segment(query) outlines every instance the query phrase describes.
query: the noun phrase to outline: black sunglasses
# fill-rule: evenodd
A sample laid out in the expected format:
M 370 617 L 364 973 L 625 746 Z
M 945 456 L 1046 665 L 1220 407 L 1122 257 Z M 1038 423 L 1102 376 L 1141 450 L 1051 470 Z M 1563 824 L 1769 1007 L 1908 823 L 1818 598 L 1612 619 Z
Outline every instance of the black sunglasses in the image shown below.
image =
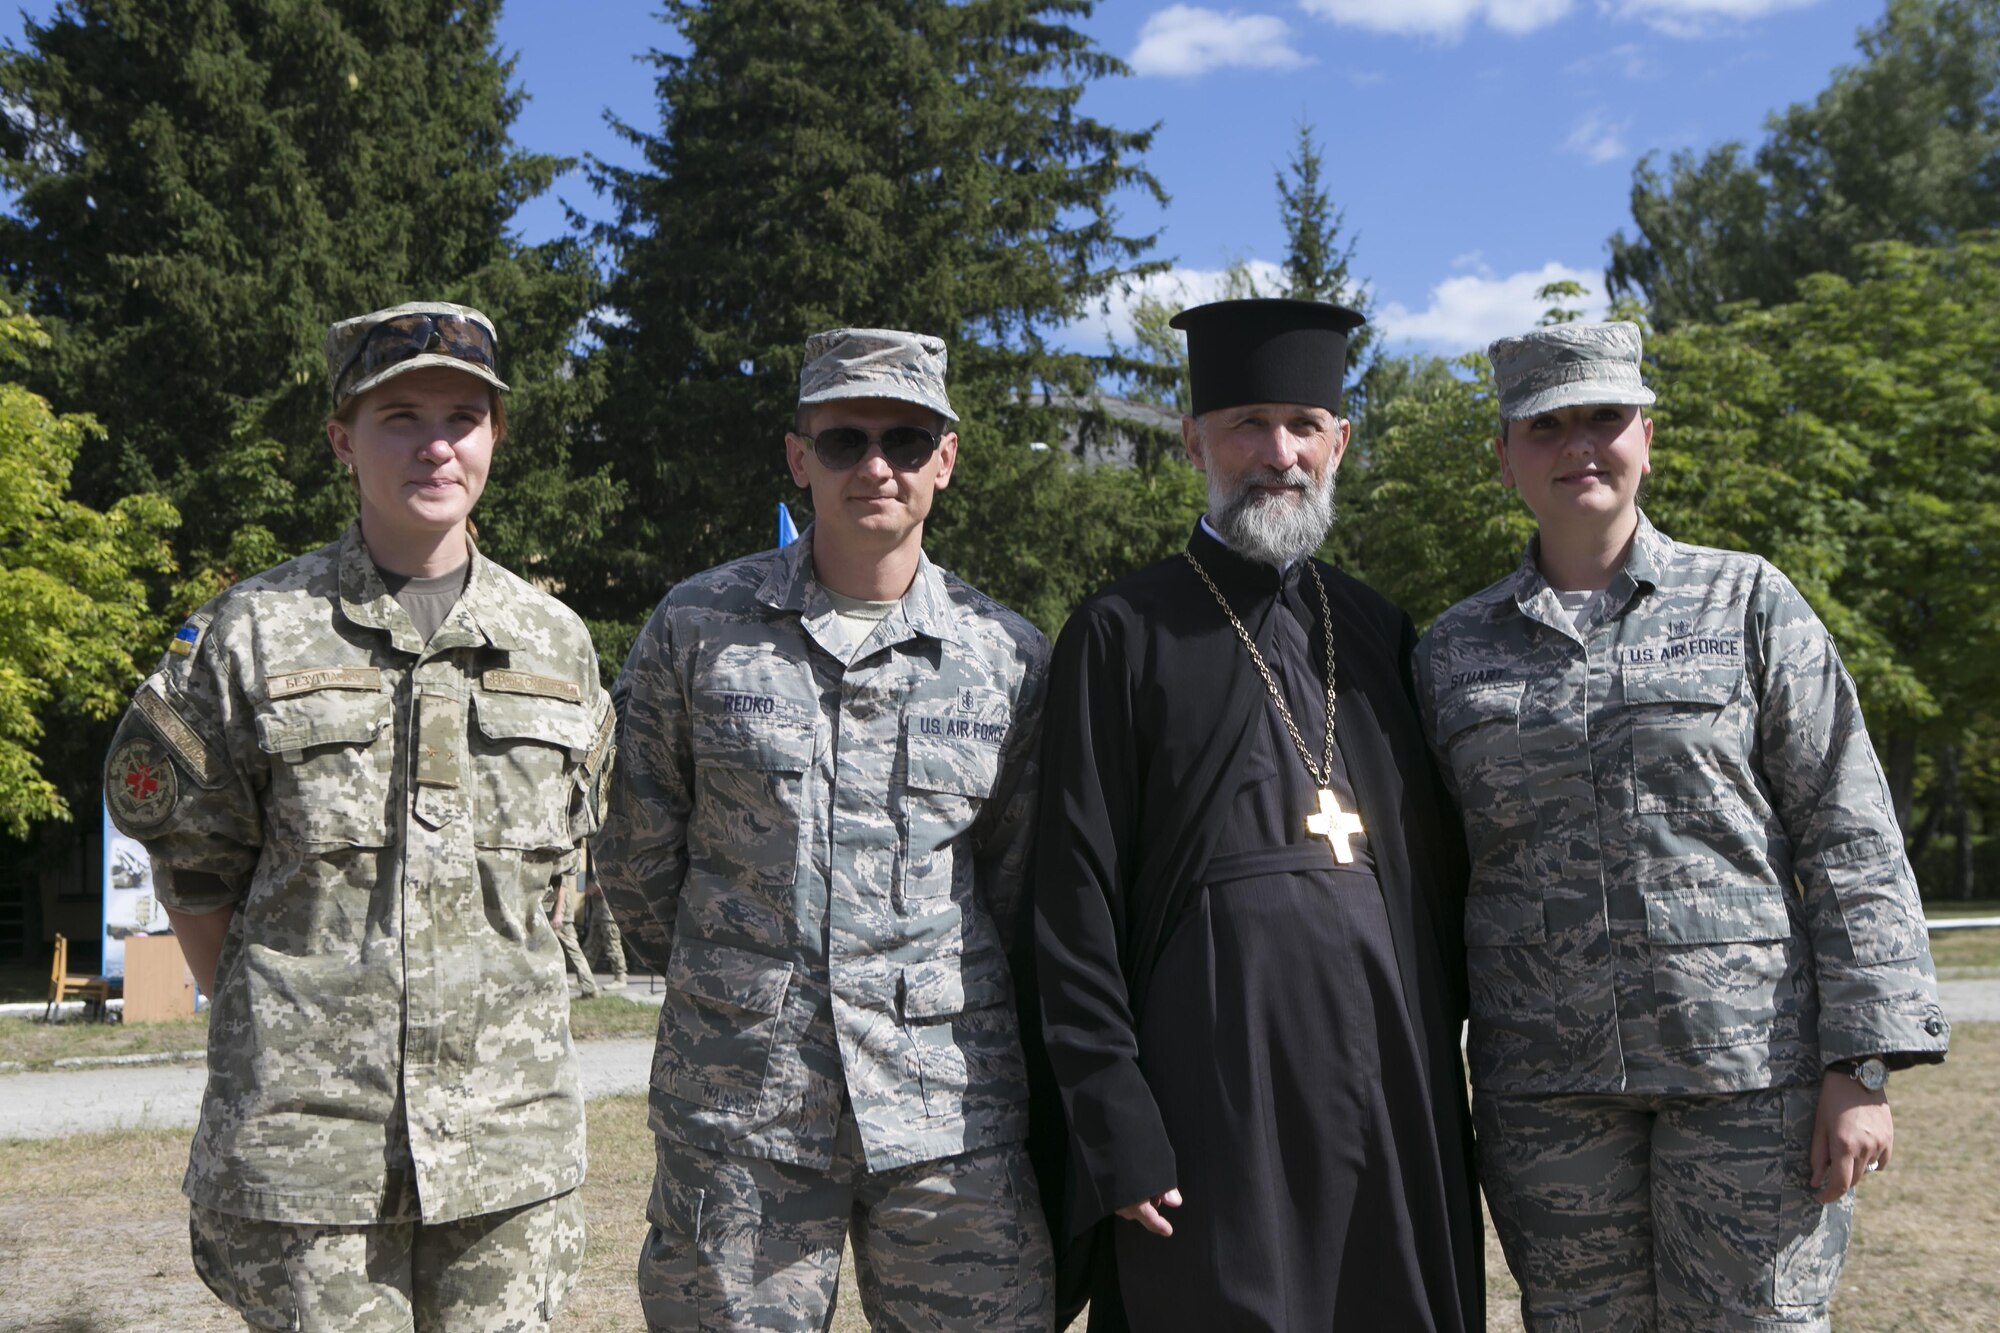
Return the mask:
M 348 358 L 335 378 L 335 399 L 342 398 L 344 385 L 363 381 L 385 368 L 425 353 L 438 353 L 459 360 L 480 364 L 489 370 L 495 369 L 495 347 L 492 333 L 475 319 L 448 313 L 414 313 L 386 320 L 372 328 Z
M 871 444 L 879 440 L 883 456 L 892 468 L 901 471 L 915 471 L 926 464 L 940 443 L 940 436 L 919 427 L 900 425 L 886 428 L 876 436 L 859 427 L 847 426 L 832 427 L 807 437 L 820 463 L 829 470 L 844 471 L 857 466 L 866 455 Z

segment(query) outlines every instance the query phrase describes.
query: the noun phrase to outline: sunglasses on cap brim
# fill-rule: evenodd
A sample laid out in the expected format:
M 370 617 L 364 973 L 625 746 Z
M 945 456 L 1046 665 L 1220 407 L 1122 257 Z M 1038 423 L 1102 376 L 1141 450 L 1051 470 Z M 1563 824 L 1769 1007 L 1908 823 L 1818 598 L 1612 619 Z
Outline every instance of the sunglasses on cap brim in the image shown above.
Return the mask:
M 848 426 L 831 427 L 813 436 L 802 437 L 810 442 L 820 463 L 829 470 L 844 471 L 857 466 L 866 455 L 871 444 L 879 441 L 883 457 L 894 470 L 911 471 L 923 468 L 939 445 L 941 437 L 920 427 L 900 425 L 889 427 L 874 435 L 858 427 Z
M 488 372 L 496 369 L 494 335 L 479 321 L 456 314 L 435 312 L 407 314 L 389 319 L 371 328 L 345 362 L 335 380 L 335 400 L 344 396 L 344 386 L 365 381 L 384 369 L 423 354 L 437 354 L 484 367 Z

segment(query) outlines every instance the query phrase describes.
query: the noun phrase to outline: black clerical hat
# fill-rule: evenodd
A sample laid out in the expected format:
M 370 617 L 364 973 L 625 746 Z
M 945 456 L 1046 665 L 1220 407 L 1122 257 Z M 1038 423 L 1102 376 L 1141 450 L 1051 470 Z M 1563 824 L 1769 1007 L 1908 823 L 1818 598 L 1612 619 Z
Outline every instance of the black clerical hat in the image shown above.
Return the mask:
M 1215 302 L 1181 311 L 1170 320 L 1171 326 L 1187 333 L 1193 415 L 1247 403 L 1291 403 L 1318 406 L 1338 414 L 1341 409 L 1348 334 L 1366 321 L 1358 312 L 1327 303 L 1292 299 L 1250 299 Z

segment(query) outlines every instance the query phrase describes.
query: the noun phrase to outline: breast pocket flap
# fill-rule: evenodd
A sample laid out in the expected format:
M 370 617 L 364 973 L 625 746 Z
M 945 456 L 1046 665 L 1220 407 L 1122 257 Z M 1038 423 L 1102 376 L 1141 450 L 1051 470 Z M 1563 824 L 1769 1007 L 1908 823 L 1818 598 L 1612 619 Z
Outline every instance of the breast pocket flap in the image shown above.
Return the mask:
M 1791 934 L 1791 925 L 1784 898 L 1778 890 L 1707 890 L 1696 893 L 1652 896 L 1647 899 L 1647 935 L 1652 944 L 1707 944 L 1781 941 Z
M 1680 670 L 1654 665 L 1643 668 L 1627 667 L 1623 675 L 1626 703 L 1633 705 L 1661 704 L 1693 708 L 1719 708 L 1729 703 L 1739 690 L 1744 675 L 1741 661 L 1700 665 L 1697 669 Z
M 970 731 L 962 737 L 948 738 L 909 730 L 906 735 L 909 787 L 921 790 L 952 793 L 982 800 L 990 794 L 997 780 L 999 757 L 998 735 L 986 739 Z M 1004 724 L 984 724 L 995 728 L 996 732 L 1004 730 Z
M 1448 698 L 1439 706 L 1437 714 L 1438 739 L 1441 744 L 1460 733 L 1486 722 L 1501 721 L 1514 724 L 1519 716 L 1525 682 L 1512 682 L 1463 691 Z
M 764 1015 L 779 1014 L 794 970 L 793 963 L 725 945 L 695 940 L 678 940 L 670 957 L 664 981 L 668 987 L 709 1001 Z
M 478 730 L 490 742 L 530 740 L 568 749 L 579 760 L 592 746 L 597 736 L 590 712 L 582 704 L 556 698 L 474 692 L 473 709 Z
M 1464 923 L 1464 941 L 1469 946 L 1498 946 L 1539 944 L 1546 940 L 1546 918 L 1542 899 L 1510 894 L 1479 894 L 1467 899 Z
M 907 966 L 902 971 L 903 996 L 902 1011 L 906 1020 L 933 1020 L 1006 1002 L 1010 995 L 1010 975 L 1004 955 L 995 950 L 975 954 L 945 957 Z
M 319 746 L 370 744 L 392 722 L 394 703 L 388 694 L 329 690 L 309 695 L 272 701 L 256 718 L 259 747 L 270 754 L 296 753 Z
M 697 713 L 693 719 L 696 763 L 714 767 L 740 770 L 803 773 L 811 767 L 814 751 L 814 730 L 811 718 L 804 716 L 740 716 Z

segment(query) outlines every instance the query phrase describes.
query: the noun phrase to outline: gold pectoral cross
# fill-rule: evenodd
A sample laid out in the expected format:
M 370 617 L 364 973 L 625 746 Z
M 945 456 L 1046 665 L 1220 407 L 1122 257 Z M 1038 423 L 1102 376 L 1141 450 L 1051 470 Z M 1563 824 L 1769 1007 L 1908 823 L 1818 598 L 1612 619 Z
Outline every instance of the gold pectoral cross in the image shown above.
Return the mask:
M 1306 826 L 1310 835 L 1324 837 L 1328 842 L 1338 862 L 1345 864 L 1352 863 L 1355 859 L 1349 839 L 1364 832 L 1358 813 L 1342 810 L 1332 790 L 1320 789 L 1317 794 L 1319 803 L 1319 812 L 1306 817 Z

